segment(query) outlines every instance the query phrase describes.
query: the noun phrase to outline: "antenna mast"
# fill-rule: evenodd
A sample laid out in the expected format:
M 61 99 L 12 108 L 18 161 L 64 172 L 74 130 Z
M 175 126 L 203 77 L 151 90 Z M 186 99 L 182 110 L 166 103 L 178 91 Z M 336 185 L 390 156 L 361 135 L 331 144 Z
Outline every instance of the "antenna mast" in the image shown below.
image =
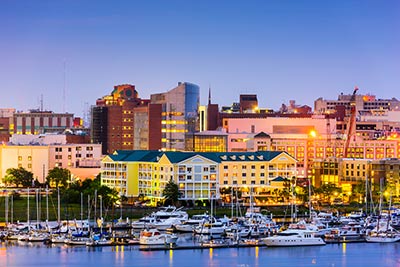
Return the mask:
M 65 108 L 66 110 L 65 106 L 66 98 L 66 62 L 64 58 L 63 67 L 63 100 L 62 98 L 63 104 L 63 108 L 62 112 L 65 113 Z

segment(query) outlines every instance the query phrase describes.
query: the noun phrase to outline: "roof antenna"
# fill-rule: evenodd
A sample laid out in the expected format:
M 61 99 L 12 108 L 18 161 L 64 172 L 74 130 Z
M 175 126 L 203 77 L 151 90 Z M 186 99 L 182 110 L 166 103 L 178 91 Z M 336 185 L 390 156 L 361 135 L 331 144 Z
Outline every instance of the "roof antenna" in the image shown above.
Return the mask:
M 212 104 L 211 103 L 211 86 L 209 83 L 209 92 L 208 101 L 208 105 Z
M 40 112 L 43 112 L 43 94 L 41 94 L 40 103 Z
M 63 99 L 62 97 L 63 105 L 63 113 L 65 113 L 65 109 L 66 109 L 65 107 L 66 103 L 65 105 L 66 99 L 66 61 L 64 58 L 63 67 Z

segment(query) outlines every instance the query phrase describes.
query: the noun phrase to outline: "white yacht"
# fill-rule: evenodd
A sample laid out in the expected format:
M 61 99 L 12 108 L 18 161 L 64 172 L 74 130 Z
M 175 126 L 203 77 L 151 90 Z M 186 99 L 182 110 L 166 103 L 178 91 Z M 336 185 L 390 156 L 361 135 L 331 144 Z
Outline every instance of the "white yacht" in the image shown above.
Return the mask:
M 196 226 L 200 225 L 207 220 L 208 220 L 209 216 L 209 215 L 205 213 L 206 214 L 200 214 L 194 215 L 189 219 L 180 224 L 174 224 L 173 226 L 177 232 L 193 232 Z
M 322 238 L 315 236 L 316 231 L 310 228 L 304 223 L 299 223 L 297 224 L 291 224 L 288 229 L 278 233 L 279 234 L 269 237 L 263 238 L 262 241 L 268 246 L 272 246 L 276 247 L 283 246 L 303 246 L 320 245 L 324 245 L 326 244 Z
M 162 233 L 156 229 L 151 229 L 147 230 L 142 230 L 140 233 L 139 244 L 142 245 L 159 245 L 170 244 L 174 244 L 177 242 L 178 236 L 174 234 L 170 234 Z
M 210 235 L 222 235 L 224 232 L 225 234 L 226 224 L 220 220 L 218 220 L 215 218 L 211 216 L 210 216 L 209 220 L 202 223 L 197 226 L 196 226 L 194 230 L 195 234 L 198 234 L 203 235 L 201 234 Z
M 155 216 L 151 215 L 149 216 L 147 216 L 143 217 L 136 221 L 133 221 L 131 224 L 132 229 L 137 230 L 141 230 L 145 228 L 150 228 L 157 220 L 157 218 Z

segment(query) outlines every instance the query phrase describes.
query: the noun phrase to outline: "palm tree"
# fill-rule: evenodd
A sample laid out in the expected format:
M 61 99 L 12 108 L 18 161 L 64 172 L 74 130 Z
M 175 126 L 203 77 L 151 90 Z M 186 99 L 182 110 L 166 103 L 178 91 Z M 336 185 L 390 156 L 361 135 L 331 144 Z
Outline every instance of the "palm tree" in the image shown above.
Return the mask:
M 162 194 L 166 201 L 164 202 L 170 202 L 174 205 L 176 204 L 179 198 L 180 194 L 178 185 L 171 179 L 166 185 L 162 193 Z

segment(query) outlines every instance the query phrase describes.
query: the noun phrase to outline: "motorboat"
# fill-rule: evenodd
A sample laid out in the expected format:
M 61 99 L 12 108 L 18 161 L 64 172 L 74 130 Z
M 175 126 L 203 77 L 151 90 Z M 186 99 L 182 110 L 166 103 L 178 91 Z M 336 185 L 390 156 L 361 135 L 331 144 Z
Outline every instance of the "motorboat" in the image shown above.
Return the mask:
M 149 216 L 147 216 L 143 217 L 136 221 L 133 221 L 131 224 L 132 229 L 135 230 L 141 230 L 146 228 L 150 228 L 157 220 L 157 219 L 155 216 L 151 215 Z
M 225 231 L 226 227 L 224 223 L 215 219 L 215 218 L 210 219 L 212 220 L 203 223 L 195 227 L 194 232 L 201 235 L 203 234 L 208 235 L 221 235 L 226 232 Z
M 56 244 L 64 244 L 65 242 L 68 238 L 66 234 L 52 234 L 50 238 L 50 242 Z
M 289 228 L 272 236 L 260 239 L 268 246 L 278 247 L 281 246 L 305 246 L 322 245 L 326 244 L 324 240 L 320 237 L 315 236 L 316 232 L 314 228 L 309 226 L 305 222 L 301 222 L 297 224 L 293 224 L 289 225 Z
M 170 244 L 174 244 L 177 242 L 178 236 L 174 234 L 161 233 L 159 230 L 155 229 L 148 229 L 150 230 L 145 229 L 147 230 L 143 230 L 140 232 L 139 243 L 141 245 L 159 245 Z
M 90 240 L 90 238 L 88 237 L 72 237 L 67 239 L 63 242 L 66 244 L 71 246 L 80 245 L 86 245 Z
M 114 244 L 114 242 L 110 239 L 105 238 L 107 237 L 97 236 L 98 235 L 94 236 L 88 241 L 86 243 L 87 246 L 109 246 Z
M 49 234 L 46 232 L 38 232 L 34 231 L 29 234 L 28 239 L 29 242 L 43 242 L 49 239 Z
M 206 212 L 205 214 L 200 214 L 194 215 L 189 219 L 180 224 L 174 224 L 173 227 L 177 232 L 193 232 L 196 226 L 200 225 L 206 221 L 208 220 L 209 216 Z

